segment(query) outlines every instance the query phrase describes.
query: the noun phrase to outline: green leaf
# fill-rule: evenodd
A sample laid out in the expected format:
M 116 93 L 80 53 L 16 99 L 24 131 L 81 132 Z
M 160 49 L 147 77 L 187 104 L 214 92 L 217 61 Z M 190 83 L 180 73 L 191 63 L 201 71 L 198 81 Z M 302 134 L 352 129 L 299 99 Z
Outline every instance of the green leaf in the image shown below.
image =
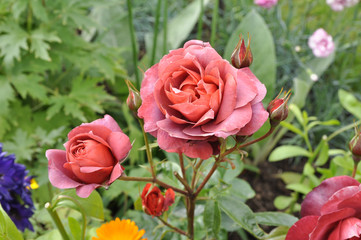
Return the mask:
M 286 196 L 277 196 L 274 201 L 274 204 L 277 209 L 281 210 L 285 209 L 292 203 L 293 199 L 292 197 Z
M 20 75 L 10 76 L 10 79 L 12 83 L 23 99 L 25 99 L 28 95 L 34 98 L 44 101 L 47 99 L 47 90 L 44 85 L 43 86 L 40 82 L 44 79 L 40 76 L 33 74 L 24 75 L 26 74 L 18 74 Z
M 260 224 L 270 226 L 285 226 L 289 227 L 293 225 L 299 219 L 289 214 L 281 212 L 257 212 L 259 213 L 255 213 L 256 218 L 259 225 Z
M 301 136 L 303 136 L 303 134 L 302 130 L 301 130 L 295 126 L 288 122 L 284 121 L 280 122 L 280 124 L 281 126 L 286 128 L 291 131 Z
M 289 229 L 288 227 L 281 226 L 272 230 L 268 235 L 261 239 L 268 240 L 285 240 L 287 234 Z
M 0 77 L 0 114 L 4 114 L 3 115 L 7 114 L 8 110 L 9 110 L 8 105 L 9 107 L 9 103 L 13 98 L 14 100 L 14 92 L 11 86 L 8 81 L 4 78 Z
M 20 160 L 26 160 L 30 161 L 32 159 L 32 155 L 37 151 L 38 151 L 35 140 L 30 137 L 27 132 L 19 128 L 15 131 L 15 135 L 11 138 L 11 141 L 8 141 L 4 142 L 4 148 L 7 152 L 15 154 L 17 159 Z
M 102 220 L 104 219 L 104 215 L 103 204 L 102 199 L 97 191 L 93 191 L 88 198 L 82 198 L 78 196 L 77 195 L 75 189 L 70 189 L 72 190 L 67 190 L 62 192 L 58 195 L 54 197 L 52 205 L 53 204 L 54 206 L 54 201 L 56 201 L 57 197 L 63 195 L 68 196 L 76 200 L 80 204 L 87 215 L 88 216 L 96 218 Z M 56 207 L 65 206 L 70 207 L 76 210 L 79 210 L 77 205 L 68 200 L 65 200 L 58 203 Z
M 23 240 L 22 234 L 19 231 L 16 227 L 15 225 L 7 214 L 3 209 L 1 205 L 0 206 L 0 239 L 3 240 Z
M 291 183 L 293 184 L 288 184 L 286 187 L 286 188 L 300 193 L 305 194 L 309 193 L 309 192 L 313 189 L 308 186 L 304 184 L 298 183 Z
M 354 166 L 354 162 L 352 158 L 349 156 L 337 156 L 332 159 L 332 162 L 341 167 L 348 170 L 353 171 Z
M 327 163 L 329 156 L 329 146 L 327 141 L 323 139 L 322 139 L 320 143 L 320 148 L 318 156 L 315 162 L 315 165 L 318 166 L 322 166 Z
M 39 28 L 32 32 L 30 37 L 31 45 L 30 51 L 34 53 L 36 58 L 38 58 L 42 59 L 46 61 L 51 61 L 51 59 L 48 53 L 49 48 L 50 50 L 50 44 L 49 46 L 48 42 L 61 42 L 61 39 L 57 36 L 55 32 L 48 32 L 44 29 L 43 28 Z
M 253 198 L 256 195 L 249 183 L 244 180 L 239 178 L 236 178 L 232 180 L 230 184 L 231 184 L 230 193 L 231 191 L 232 195 L 236 195 L 240 197 L 245 200 Z
M 341 88 L 338 92 L 338 96 L 341 104 L 345 109 L 356 117 L 360 119 L 361 119 L 361 102 L 357 99 L 350 93 L 342 89 Z
M 269 102 L 274 96 L 275 85 L 276 77 L 276 62 L 275 45 L 273 39 L 272 34 L 262 16 L 254 10 L 252 10 L 243 18 L 241 22 L 236 29 L 233 30 L 233 33 L 229 39 L 224 52 L 224 58 L 229 60 L 233 51 L 237 44 L 239 40 L 239 35 L 241 34 L 245 37 L 249 33 L 251 40 L 251 47 L 253 58 L 253 62 L 250 68 L 260 81 L 266 85 L 267 91 L 267 95 L 264 101 Z
M 310 157 L 311 154 L 306 150 L 304 148 L 297 146 L 289 145 L 286 145 L 275 148 L 269 156 L 269 161 L 272 162 L 278 161 L 290 158 L 299 156 Z
M 178 48 L 187 38 L 193 29 L 198 20 L 199 15 L 201 12 L 201 0 L 196 0 L 191 3 L 187 5 L 184 9 L 180 10 L 176 16 L 168 21 L 167 32 L 167 51 Z M 155 62 L 159 61 L 159 60 L 163 55 L 163 31 L 160 31 L 158 35 L 156 49 L 156 53 Z M 146 35 L 145 39 L 146 41 L 146 50 L 147 54 L 143 59 L 145 60 L 150 58 L 150 53 L 152 53 L 153 34 L 151 33 Z M 203 0 L 204 7 L 208 4 L 209 0 Z M 149 63 L 145 63 L 146 65 Z
M 70 230 L 75 240 L 76 239 L 81 239 L 82 232 L 81 227 L 78 220 L 77 220 L 72 217 L 68 217 L 68 222 Z
M 29 1 L 27 0 L 17 0 L 16 2 L 15 0 L 12 6 L 11 11 L 14 17 L 14 19 L 18 20 L 20 16 L 26 9 L 29 3 Z
M 204 210 L 203 217 L 204 223 L 207 228 L 211 228 L 214 237 L 218 237 L 217 236 L 220 230 L 221 218 L 221 214 L 219 206 L 217 201 L 210 200 L 206 202 Z
M 256 218 L 254 214 L 250 208 L 237 197 L 236 197 L 228 195 L 226 196 L 220 197 L 218 202 L 219 202 L 221 208 L 233 221 L 237 223 L 243 228 L 254 236 L 258 238 L 260 238 L 265 235 L 264 231 L 258 226 Z
M 33 0 L 31 1 L 31 5 L 33 12 L 34 16 L 38 18 L 40 20 L 44 22 L 47 22 L 48 20 L 48 16 L 45 8 L 42 3 L 42 0 Z
M 142 211 L 143 210 L 142 201 L 142 200 L 139 196 L 138 198 L 134 203 L 134 209 L 140 211 Z
M 4 61 L 5 66 L 9 67 L 13 65 L 14 59 L 21 60 L 21 49 L 27 50 L 28 48 L 27 42 L 28 36 L 27 32 L 20 28 L 18 24 L 14 22 L 9 21 L 0 25 L 0 33 L 4 33 L 0 37 L 0 57 L 4 57 L 3 61 Z
M 315 170 L 309 162 L 307 162 L 304 166 L 304 167 L 303 171 L 304 175 L 309 176 L 314 174 L 315 172 Z
M 298 121 L 301 125 L 305 125 L 305 119 L 303 117 L 302 113 L 300 109 L 297 105 L 293 104 L 290 104 L 289 106 L 289 110 L 293 113 Z

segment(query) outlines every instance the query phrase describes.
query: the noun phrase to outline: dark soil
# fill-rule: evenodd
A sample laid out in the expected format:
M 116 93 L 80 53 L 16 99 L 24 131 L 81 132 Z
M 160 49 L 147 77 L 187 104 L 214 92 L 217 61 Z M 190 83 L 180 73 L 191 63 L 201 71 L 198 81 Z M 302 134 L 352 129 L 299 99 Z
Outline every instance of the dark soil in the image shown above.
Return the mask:
M 239 177 L 249 182 L 256 193 L 256 196 L 246 202 L 249 207 L 255 212 L 272 211 L 277 211 L 273 203 L 275 198 L 280 195 L 290 195 L 291 191 L 290 191 L 285 188 L 285 184 L 278 176 L 282 173 L 287 171 L 298 172 L 302 171 L 302 164 L 295 165 L 287 161 L 283 161 L 272 163 L 265 161 L 258 165 L 260 173 L 248 171 L 243 172 Z M 230 233 L 228 237 L 229 240 L 244 240 L 235 233 Z M 272 228 L 265 226 L 260 226 L 268 233 Z M 249 236 L 248 240 L 252 240 L 256 238 Z

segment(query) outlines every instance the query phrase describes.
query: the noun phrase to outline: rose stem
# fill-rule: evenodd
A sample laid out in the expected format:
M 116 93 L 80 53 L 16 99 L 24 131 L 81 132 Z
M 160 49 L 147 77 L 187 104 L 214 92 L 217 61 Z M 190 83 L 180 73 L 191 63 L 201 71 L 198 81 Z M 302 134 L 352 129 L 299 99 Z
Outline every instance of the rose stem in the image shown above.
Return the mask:
M 275 129 L 275 127 L 271 127 L 268 132 L 264 135 L 258 138 L 246 143 L 242 144 L 238 146 L 236 145 L 233 147 L 229 149 L 225 152 L 223 156 L 225 156 L 231 153 L 237 149 L 238 149 L 248 146 L 252 144 L 260 141 L 264 139 L 270 135 L 271 134 L 272 134 Z
M 137 68 L 138 64 L 138 54 L 136 46 L 136 39 L 134 27 L 133 23 L 133 19 L 132 6 L 131 0 L 127 0 L 128 14 L 129 27 L 131 40 L 132 46 L 133 61 L 134 67 L 134 71 L 136 79 L 136 85 L 139 90 L 140 84 L 140 80 L 139 73 Z
M 218 165 L 219 159 L 217 159 L 213 166 L 207 175 L 197 189 L 194 194 L 195 196 L 196 197 L 200 192 L 208 181 L 215 171 L 217 169 Z
M 188 234 L 184 231 L 170 224 L 159 216 L 156 217 L 165 225 L 177 232 L 183 235 L 188 236 Z
M 358 163 L 355 161 L 354 164 L 354 166 L 352 174 L 352 178 L 355 178 L 357 170 Z
M 61 221 L 56 211 L 53 211 L 52 207 L 49 201 L 45 205 L 45 207 L 49 214 L 53 220 L 59 231 L 63 239 L 64 240 L 70 240 Z
M 182 153 L 178 153 L 179 157 L 180 163 L 182 173 L 182 177 L 185 181 L 186 180 L 186 176 L 184 164 L 183 154 Z
M 203 161 L 201 158 L 199 161 L 193 169 L 193 174 L 191 184 L 191 188 L 194 189 L 195 187 L 196 182 L 196 178 L 198 170 L 202 164 L 203 162 Z
M 179 175 L 178 172 L 174 171 L 174 174 L 177 179 L 182 183 L 188 192 L 189 194 L 193 193 L 192 189 L 191 189 L 186 180 Z
M 200 2 L 201 10 L 198 21 L 197 32 L 197 39 L 200 40 L 202 39 L 202 35 L 203 23 L 204 5 L 204 0 L 201 0 Z
M 192 194 L 188 196 L 187 206 L 187 210 L 188 226 L 188 235 L 191 240 L 195 239 L 194 238 L 194 214 L 195 210 L 196 196 L 195 194 Z
M 140 119 L 139 118 L 139 122 L 141 126 L 144 139 L 146 148 L 147 157 L 151 168 L 151 173 L 154 180 L 156 178 L 156 174 L 153 163 L 152 154 L 151 150 L 149 146 L 149 142 L 147 134 L 144 129 L 144 124 L 142 120 Z
M 188 195 L 188 192 L 185 191 L 175 187 L 167 184 L 155 178 L 149 177 L 135 177 L 121 176 L 123 177 L 119 177 L 118 180 L 127 181 L 131 181 L 148 182 L 152 182 L 157 184 L 167 189 L 170 188 L 177 192 L 182 194 L 184 195 Z

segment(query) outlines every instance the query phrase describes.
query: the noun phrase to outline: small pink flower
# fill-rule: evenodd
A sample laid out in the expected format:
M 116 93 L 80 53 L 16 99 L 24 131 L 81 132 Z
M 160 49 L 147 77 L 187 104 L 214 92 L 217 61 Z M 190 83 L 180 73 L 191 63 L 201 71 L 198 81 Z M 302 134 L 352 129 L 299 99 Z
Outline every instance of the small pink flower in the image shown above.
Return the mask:
M 259 6 L 265 8 L 270 8 L 277 4 L 278 0 L 254 0 L 254 3 Z
M 327 4 L 335 11 L 341 11 L 345 8 L 354 6 L 355 5 L 360 1 L 358 0 L 326 0 Z
M 330 55 L 334 50 L 334 43 L 332 38 L 324 29 L 320 28 L 319 27 L 312 35 L 309 39 L 308 42 L 309 47 L 312 49 L 313 53 L 316 57 L 326 57 Z

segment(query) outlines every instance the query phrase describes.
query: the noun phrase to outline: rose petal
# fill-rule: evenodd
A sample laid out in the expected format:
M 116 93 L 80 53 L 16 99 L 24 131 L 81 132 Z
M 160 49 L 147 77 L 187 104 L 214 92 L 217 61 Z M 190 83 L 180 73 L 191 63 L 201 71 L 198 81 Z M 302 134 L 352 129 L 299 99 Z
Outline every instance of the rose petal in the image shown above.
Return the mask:
M 209 106 L 205 105 L 196 105 L 193 103 L 181 103 L 177 104 L 174 104 L 169 106 L 176 110 L 180 112 L 183 116 L 189 120 L 189 121 L 196 122 L 209 110 Z
M 163 114 L 159 109 L 157 104 L 156 103 L 154 98 L 153 95 L 149 96 L 144 99 L 143 100 L 142 104 L 138 110 L 138 117 L 144 119 L 144 128 L 145 132 L 147 132 L 155 136 L 158 129 L 156 123 L 161 120 L 165 118 Z
M 221 56 L 217 53 L 217 51 L 211 47 L 205 47 L 197 45 L 192 45 L 184 49 L 184 53 L 187 54 L 187 53 L 195 57 L 202 67 L 205 68 L 211 61 L 218 60 L 223 60 Z
M 214 123 L 215 122 L 210 122 L 202 126 L 201 127 L 204 132 L 210 132 L 214 133 L 215 136 L 225 138 L 231 135 L 235 134 L 251 120 L 252 116 L 252 111 L 251 106 L 252 105 L 248 104 L 240 108 L 234 110 L 230 116 L 222 122 L 218 124 Z
M 292 226 L 291 227 L 288 232 L 285 240 L 307 240 L 309 239 L 309 235 L 313 230 L 317 224 L 318 216 L 307 216 L 302 218 L 298 221 Z
M 327 236 L 331 229 L 334 229 L 336 226 L 338 221 L 354 216 L 355 212 L 355 210 L 350 208 L 344 208 L 334 212 L 320 216 L 314 230 L 313 231 L 310 235 L 310 240 L 323 240 L 327 239 Z
M 212 46 L 208 43 L 210 42 L 204 42 L 200 40 L 190 40 L 186 42 L 183 47 L 186 48 L 187 48 L 193 45 L 198 45 L 204 47 L 210 47 Z
M 165 194 L 165 198 L 163 208 L 162 210 L 163 212 L 168 210 L 169 206 L 170 206 L 174 203 L 175 199 L 175 194 L 173 190 L 174 189 L 169 188 L 169 190 L 168 188 Z
M 83 185 L 79 186 L 76 188 L 76 192 L 79 197 L 85 198 L 89 197 L 89 196 L 92 192 L 92 191 L 101 186 L 102 185 L 96 184 L 86 184 L 88 185 Z
M 106 114 L 104 117 L 105 118 L 98 119 L 90 123 L 89 124 L 90 125 L 102 125 L 106 127 L 112 131 L 113 132 L 122 132 L 118 124 L 111 116 Z M 88 125 L 88 124 L 84 124 L 84 125 Z
M 66 153 L 64 150 L 52 149 L 51 149 L 46 151 L 46 156 L 48 160 L 48 168 L 49 180 L 53 186 L 54 186 L 61 189 L 70 188 L 74 188 L 80 186 L 81 184 L 76 177 L 71 171 L 69 171 L 63 167 L 64 163 L 66 163 Z
M 105 169 L 108 170 L 112 170 L 113 167 L 80 167 L 80 172 L 85 173 L 93 173 L 97 171 Z
M 359 184 L 358 188 L 359 188 L 358 192 L 351 197 L 347 199 L 346 199 L 339 203 L 338 207 L 341 208 L 351 207 L 352 208 L 355 210 L 357 215 L 360 216 L 361 216 L 361 193 L 360 189 L 361 187 Z
M 337 226 L 328 237 L 328 240 L 339 240 L 350 239 L 354 237 L 359 238 L 361 234 L 361 220 L 357 218 L 351 217 L 353 218 L 348 218 L 339 222 Z
M 264 124 L 268 119 L 269 114 L 268 113 L 264 108 L 262 102 L 260 102 L 253 105 L 252 106 L 252 117 L 249 123 L 244 126 L 237 134 L 237 135 L 246 136 L 252 135 L 254 133 L 261 127 L 264 125 Z
M 215 121 L 215 125 L 221 122 L 230 116 L 233 112 L 235 110 L 237 97 L 237 86 L 236 79 L 230 74 L 226 74 L 225 81 L 225 86 L 223 94 L 223 98 Z
M 166 132 L 167 132 L 170 137 L 178 138 L 188 140 L 204 140 L 208 138 L 205 136 L 200 135 L 196 136 L 192 136 L 185 134 L 184 129 L 187 125 L 183 125 L 177 124 L 172 121 L 168 119 L 163 119 L 165 120 L 159 121 L 157 123 L 158 127 Z
M 70 140 L 74 137 L 79 135 L 80 134 L 91 134 L 101 138 L 104 140 L 106 140 L 111 132 L 112 132 L 110 129 L 102 125 L 90 124 L 83 124 L 71 130 L 68 134 L 68 139 Z
M 249 75 L 240 69 L 237 72 L 237 101 L 236 108 L 238 108 L 252 101 L 258 94 L 258 90 L 255 82 L 251 79 Z
M 334 193 L 322 207 L 320 211 L 321 215 L 327 214 L 338 210 L 342 207 L 338 206 L 345 201 L 349 200 L 353 201 L 354 197 L 358 198 L 354 195 L 361 191 L 359 186 L 349 186 L 341 189 Z M 357 202 L 357 204 L 350 205 L 346 205 L 346 207 L 357 207 L 357 205 L 361 202 Z
M 208 142 L 204 141 L 189 141 L 184 144 L 183 149 L 184 154 L 191 158 L 200 158 L 204 160 L 205 160 L 211 157 L 213 153 L 213 149 L 212 145 Z
M 173 137 L 170 136 L 166 131 L 159 129 L 157 133 L 157 141 L 160 148 L 168 152 L 175 152 L 179 153 L 182 152 L 182 148 L 183 148 L 187 140 L 182 139 Z
M 249 68 L 242 68 L 237 71 L 239 72 L 243 72 L 247 74 L 254 83 L 257 89 L 258 94 L 257 95 L 252 101 L 252 104 L 254 104 L 262 101 L 266 95 L 267 91 L 265 85 L 261 83 L 258 79 L 252 72 Z
M 118 161 L 120 161 L 126 158 L 132 147 L 128 136 L 121 132 L 112 132 L 109 136 L 107 140 L 110 146 L 110 148 L 113 154 Z
M 123 169 L 121 165 L 120 164 L 116 164 L 113 169 L 111 173 L 111 175 L 107 183 L 107 185 L 110 185 L 112 183 L 123 174 Z
M 307 195 L 302 203 L 301 208 L 301 216 L 314 215 L 320 216 L 322 207 L 329 199 L 334 193 L 342 188 L 349 186 L 358 186 L 361 184 L 354 179 L 348 176 L 337 176 L 324 180 L 319 186 L 315 188 L 309 193 Z

